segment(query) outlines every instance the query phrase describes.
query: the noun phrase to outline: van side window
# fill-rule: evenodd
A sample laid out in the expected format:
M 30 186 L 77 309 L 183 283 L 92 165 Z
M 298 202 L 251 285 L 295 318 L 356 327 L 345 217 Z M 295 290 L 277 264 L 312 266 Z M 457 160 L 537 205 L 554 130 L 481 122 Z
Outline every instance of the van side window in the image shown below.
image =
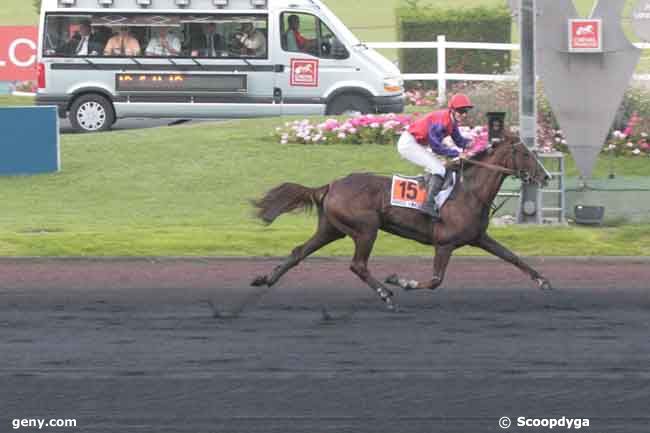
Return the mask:
M 43 57 L 89 57 L 94 56 L 117 57 L 146 57 L 247 58 L 268 59 L 268 17 L 264 14 L 201 14 L 197 15 L 181 14 L 145 14 L 141 13 L 121 14 L 99 12 L 86 14 L 78 14 L 50 13 L 45 18 Z
M 305 53 L 322 58 L 343 59 L 347 58 L 349 54 L 344 46 L 326 24 L 321 21 L 318 17 L 310 14 L 294 12 L 285 12 L 281 16 L 282 47 L 284 51 Z

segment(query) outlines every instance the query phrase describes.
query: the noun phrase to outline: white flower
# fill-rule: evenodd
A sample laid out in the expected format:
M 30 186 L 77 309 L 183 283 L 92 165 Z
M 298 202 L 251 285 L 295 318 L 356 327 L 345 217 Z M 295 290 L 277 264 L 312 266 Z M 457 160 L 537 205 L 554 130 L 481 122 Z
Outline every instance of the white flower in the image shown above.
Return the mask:
M 283 139 L 279 142 L 284 145 L 284 144 L 288 144 L 288 141 L 285 139 Z
M 635 150 L 631 152 L 635 155 L 637 155 L 641 154 L 641 153 L 640 149 L 635 149 Z
M 611 143 L 608 147 L 609 150 L 612 150 L 616 148 L 616 145 L 612 144 Z
M 635 147 L 634 143 L 630 142 L 627 142 L 626 145 L 628 148 L 633 148 Z
M 646 132 L 642 132 L 641 135 L 641 136 L 645 138 L 649 136 L 648 135 Z
M 374 122 L 370 124 L 370 127 L 374 129 L 378 128 L 380 126 L 379 123 L 375 122 Z
M 339 132 L 337 136 L 337 137 L 341 139 L 345 139 L 346 138 L 346 134 L 343 132 Z

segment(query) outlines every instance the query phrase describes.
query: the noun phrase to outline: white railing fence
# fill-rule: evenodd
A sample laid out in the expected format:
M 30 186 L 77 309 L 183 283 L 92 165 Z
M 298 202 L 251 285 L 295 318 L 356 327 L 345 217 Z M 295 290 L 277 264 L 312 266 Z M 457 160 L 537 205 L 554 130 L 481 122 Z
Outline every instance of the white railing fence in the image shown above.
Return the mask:
M 443 104 L 446 100 L 448 81 L 519 81 L 519 76 L 515 74 L 473 74 L 447 73 L 447 49 L 466 49 L 512 51 L 517 51 L 521 48 L 518 44 L 496 43 L 454 42 L 447 41 L 445 35 L 437 35 L 437 42 L 378 42 L 364 43 L 369 47 L 379 49 L 437 49 L 437 57 L 438 71 L 430 73 L 401 73 L 405 81 L 411 80 L 424 81 L 437 81 L 438 89 L 438 101 Z M 650 81 L 650 74 L 636 74 L 633 79 Z M 634 43 L 636 47 L 642 49 L 650 49 L 650 43 Z

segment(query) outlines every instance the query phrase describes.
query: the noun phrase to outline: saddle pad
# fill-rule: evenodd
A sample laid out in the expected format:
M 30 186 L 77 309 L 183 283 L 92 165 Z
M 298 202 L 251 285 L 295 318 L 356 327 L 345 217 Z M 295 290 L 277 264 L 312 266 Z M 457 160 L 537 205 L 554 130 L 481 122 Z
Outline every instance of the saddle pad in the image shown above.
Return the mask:
M 420 187 L 418 180 L 422 176 L 413 177 L 398 175 L 397 174 L 392 176 L 391 195 L 391 206 L 404 207 L 414 209 L 421 209 L 427 194 L 425 188 Z M 452 180 L 447 188 L 443 189 L 436 197 L 436 204 L 440 210 L 451 194 L 455 185 L 456 178 L 456 174 L 452 172 Z

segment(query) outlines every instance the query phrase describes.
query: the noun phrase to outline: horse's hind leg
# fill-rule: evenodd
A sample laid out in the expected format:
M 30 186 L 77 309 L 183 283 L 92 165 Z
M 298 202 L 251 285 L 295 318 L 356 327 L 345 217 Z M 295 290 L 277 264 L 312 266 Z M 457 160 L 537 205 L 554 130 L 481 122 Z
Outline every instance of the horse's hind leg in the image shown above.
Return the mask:
M 541 290 L 548 290 L 552 289 L 550 282 L 516 255 L 504 246 L 486 234 L 484 234 L 479 240 L 472 244 L 473 246 L 477 246 L 507 262 L 512 264 L 530 276 L 538 285 Z
M 305 258 L 322 247 L 334 241 L 346 236 L 328 222 L 326 217 L 321 215 L 319 219 L 319 223 L 317 231 L 310 239 L 303 244 L 295 248 L 282 264 L 276 267 L 270 275 L 257 276 L 250 285 L 257 286 L 267 285 L 269 287 L 273 286 L 285 273 L 298 264 Z
M 350 267 L 351 271 L 374 290 L 386 304 L 389 309 L 394 309 L 395 306 L 392 300 L 393 293 L 380 282 L 372 276 L 368 269 L 368 260 L 377 236 L 377 230 L 353 235 L 355 250 L 353 260 Z

